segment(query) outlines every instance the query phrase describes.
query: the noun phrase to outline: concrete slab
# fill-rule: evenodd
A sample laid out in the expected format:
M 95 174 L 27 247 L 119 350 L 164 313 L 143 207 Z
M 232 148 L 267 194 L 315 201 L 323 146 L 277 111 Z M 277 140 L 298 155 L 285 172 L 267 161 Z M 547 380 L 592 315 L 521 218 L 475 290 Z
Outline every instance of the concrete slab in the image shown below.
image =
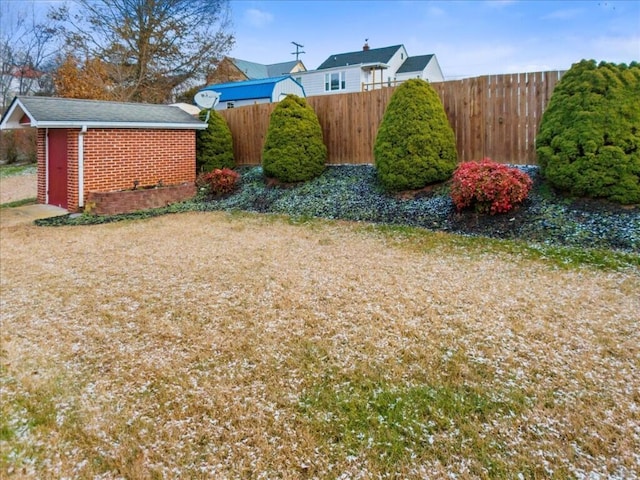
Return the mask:
M 68 214 L 67 210 L 56 206 L 40 204 L 35 204 L 31 205 L 25 205 L 17 207 L 7 208 L 0 209 L 0 225 L 4 226 L 31 223 L 37 219 L 59 216 Z

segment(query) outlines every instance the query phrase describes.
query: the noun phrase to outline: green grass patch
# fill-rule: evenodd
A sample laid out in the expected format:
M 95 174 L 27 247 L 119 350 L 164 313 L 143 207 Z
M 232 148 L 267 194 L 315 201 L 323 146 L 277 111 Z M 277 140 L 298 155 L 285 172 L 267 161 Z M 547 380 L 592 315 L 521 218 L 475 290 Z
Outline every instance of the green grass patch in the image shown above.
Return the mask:
M 611 270 L 615 271 L 633 268 L 640 268 L 640 255 L 612 250 L 604 249 L 594 249 L 530 243 L 517 240 L 507 240 L 451 234 L 443 232 L 434 232 L 417 227 L 386 225 L 366 225 L 363 230 L 383 236 L 388 241 L 395 245 L 426 251 L 438 249 L 451 253 L 463 254 L 467 256 L 491 254 L 503 255 L 507 254 L 530 260 L 542 261 L 553 266 L 564 269 L 587 267 L 602 270 Z
M 12 176 L 34 174 L 37 172 L 37 168 L 36 164 L 26 164 L 22 165 L 0 165 L 0 178 Z
M 299 404 L 300 413 L 309 423 L 310 429 L 326 454 L 336 462 L 349 457 L 366 458 L 367 462 L 383 471 L 413 462 L 437 459 L 445 463 L 454 458 L 467 458 L 478 476 L 506 477 L 507 469 L 503 442 L 484 431 L 492 420 L 512 415 L 526 408 L 525 395 L 499 395 L 468 384 L 443 382 L 430 384 L 400 385 L 360 378 L 352 378 L 339 382 L 326 381 L 312 388 L 304 395 Z
M 23 199 L 6 203 L 0 204 L 0 209 L 5 208 L 10 208 L 22 206 L 36 204 L 38 199 L 34 198 L 25 198 L 27 199 Z

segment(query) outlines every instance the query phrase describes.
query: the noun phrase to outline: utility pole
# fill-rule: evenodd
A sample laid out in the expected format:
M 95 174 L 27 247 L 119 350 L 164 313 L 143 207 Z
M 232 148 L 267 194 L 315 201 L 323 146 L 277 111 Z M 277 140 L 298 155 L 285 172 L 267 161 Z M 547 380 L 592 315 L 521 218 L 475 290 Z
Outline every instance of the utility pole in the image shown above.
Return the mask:
M 290 42 L 296 47 L 296 51 L 291 53 L 292 55 L 296 55 L 296 61 L 300 60 L 299 59 L 299 55 L 302 54 L 307 53 L 305 52 L 300 50 L 300 48 L 304 48 L 304 46 L 294 41 Z

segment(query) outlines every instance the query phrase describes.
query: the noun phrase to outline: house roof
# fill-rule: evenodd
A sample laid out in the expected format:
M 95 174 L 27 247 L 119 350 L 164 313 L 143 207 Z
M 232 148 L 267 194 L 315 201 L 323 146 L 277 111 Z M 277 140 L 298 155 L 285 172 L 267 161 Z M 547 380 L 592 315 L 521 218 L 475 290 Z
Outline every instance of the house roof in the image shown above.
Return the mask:
M 13 101 L 0 121 L 0 129 L 11 128 L 35 127 L 42 128 L 79 128 L 85 126 L 92 128 L 151 128 L 174 129 L 205 129 L 207 125 L 176 106 L 136 103 L 112 102 L 104 101 L 31 96 L 17 96 Z M 30 121 L 29 125 L 22 124 L 21 119 L 26 115 Z
M 219 102 L 229 101 L 250 100 L 264 98 L 271 98 L 275 85 L 280 82 L 290 79 L 293 82 L 299 85 L 290 75 L 276 77 L 218 84 L 205 87 L 201 90 L 210 90 L 221 93 Z M 301 89 L 304 90 L 300 84 Z
M 404 46 L 400 45 L 396 45 L 387 47 L 338 54 L 330 55 L 318 68 L 318 70 L 345 66 L 374 63 L 387 63 L 398 50 Z
M 265 78 L 269 77 L 267 70 L 267 66 L 262 64 L 247 61 L 239 59 L 230 59 L 235 66 L 250 79 L 254 79 Z
M 425 55 L 409 57 L 407 58 L 397 71 L 397 73 L 422 72 L 426 67 L 431 60 L 435 54 L 428 54 L 430 55 Z
M 299 61 L 292 61 L 266 65 L 239 59 L 230 58 L 234 65 L 247 76 L 250 80 L 257 79 L 261 79 L 280 76 L 289 74 L 295 68 Z
M 294 61 L 284 62 L 274 64 L 266 65 L 269 77 L 273 77 L 290 74 L 292 71 L 300 61 Z

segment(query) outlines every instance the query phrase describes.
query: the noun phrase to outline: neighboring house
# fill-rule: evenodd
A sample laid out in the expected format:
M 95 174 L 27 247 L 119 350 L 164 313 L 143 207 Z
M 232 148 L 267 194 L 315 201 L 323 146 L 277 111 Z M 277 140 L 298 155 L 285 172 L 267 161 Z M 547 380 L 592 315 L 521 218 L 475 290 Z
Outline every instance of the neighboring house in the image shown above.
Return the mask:
M 430 82 L 439 82 L 444 80 L 439 64 L 434 54 L 410 57 L 403 45 L 398 45 L 387 47 L 371 49 L 366 42 L 361 51 L 351 52 L 331 55 L 315 70 L 297 73 L 293 76 L 304 86 L 307 96 L 357 92 L 394 85 L 409 78 L 421 78 Z
M 172 195 L 170 201 L 180 201 L 195 195 L 195 132 L 208 126 L 181 109 L 173 106 L 43 97 L 15 97 L 0 121 L 0 129 L 37 128 L 37 203 L 59 206 L 72 212 L 82 211 L 91 201 L 91 195 L 154 186 L 176 187 L 164 189 Z M 127 205 L 115 205 L 120 209 L 111 213 L 127 211 Z M 149 192 L 161 192 L 153 189 Z
M 300 97 L 305 97 L 305 91 L 303 87 L 289 75 L 277 77 L 226 83 L 207 86 L 201 90 L 212 91 L 219 93 L 220 97 L 215 109 L 220 110 L 248 105 L 263 103 L 271 103 L 279 101 L 288 94 L 294 94 Z
M 213 72 L 207 78 L 206 83 L 210 85 L 238 81 L 253 80 L 277 77 L 307 71 L 302 61 L 298 60 L 267 65 L 229 57 L 224 57 Z
M 2 109 L 8 106 L 10 102 L 15 96 L 22 95 L 31 95 L 36 93 L 40 88 L 39 80 L 45 75 L 45 73 L 34 69 L 28 66 L 9 66 L 2 74 L 0 78 L 0 92 L 2 95 Z
M 413 78 L 421 78 L 430 82 L 443 82 L 444 78 L 436 56 L 433 54 L 426 55 L 416 56 L 407 58 L 406 60 L 395 73 L 395 80 L 401 82 Z

